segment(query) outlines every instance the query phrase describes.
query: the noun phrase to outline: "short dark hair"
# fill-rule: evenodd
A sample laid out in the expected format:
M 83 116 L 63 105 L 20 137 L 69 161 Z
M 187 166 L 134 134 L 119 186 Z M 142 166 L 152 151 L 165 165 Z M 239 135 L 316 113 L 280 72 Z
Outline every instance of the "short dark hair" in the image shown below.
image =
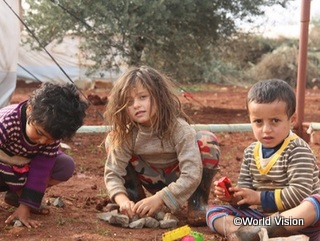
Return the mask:
M 57 140 L 62 139 L 70 139 L 82 125 L 86 114 L 86 110 L 88 106 L 85 101 L 81 100 L 79 92 L 74 84 L 55 84 L 47 82 L 45 83 L 38 89 L 33 92 L 28 102 L 31 107 L 31 112 L 28 117 L 28 121 L 34 122 L 42 127 L 52 138 Z
M 277 100 L 286 102 L 287 108 L 287 116 L 290 117 L 295 113 L 296 107 L 296 98 L 295 93 L 292 87 L 286 82 L 282 80 L 278 79 L 272 79 L 268 80 L 263 80 L 256 83 L 252 86 L 248 93 L 246 101 L 246 106 L 248 110 L 248 104 L 253 101 L 257 103 L 271 103 Z

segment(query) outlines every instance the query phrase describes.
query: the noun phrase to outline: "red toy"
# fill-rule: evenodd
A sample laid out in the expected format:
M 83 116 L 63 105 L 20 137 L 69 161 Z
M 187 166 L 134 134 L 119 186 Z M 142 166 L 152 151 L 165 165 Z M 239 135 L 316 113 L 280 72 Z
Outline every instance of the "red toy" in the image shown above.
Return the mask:
M 223 188 L 225 191 L 225 196 L 229 198 L 230 196 L 231 198 L 232 192 L 229 191 L 229 189 L 232 185 L 230 179 L 227 177 L 223 177 L 218 180 L 218 184 L 217 184 L 218 186 Z

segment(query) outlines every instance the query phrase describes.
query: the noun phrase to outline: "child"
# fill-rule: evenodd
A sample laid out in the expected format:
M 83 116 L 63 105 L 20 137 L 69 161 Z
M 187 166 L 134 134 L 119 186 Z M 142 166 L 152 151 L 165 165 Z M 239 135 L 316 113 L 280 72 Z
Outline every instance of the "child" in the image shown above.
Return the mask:
M 60 139 L 71 138 L 76 132 L 78 128 L 82 126 L 87 106 L 86 102 L 82 101 L 75 86 L 71 84 L 59 85 L 49 83 L 45 83 L 38 89 L 34 91 L 30 99 L 17 104 L 8 106 L 0 110 L 0 191 L 8 191 L 5 196 L 5 201 L 9 204 L 17 207 L 14 213 L 7 218 L 6 223 L 10 223 L 17 218 L 28 228 L 40 226 L 39 222 L 30 218 L 30 212 L 37 212 L 41 214 L 47 214 L 49 210 L 41 209 L 40 206 L 47 186 L 51 186 L 67 180 L 72 176 L 75 166 L 73 159 L 59 150 Z
M 196 133 L 194 129 L 188 124 L 188 118 L 182 110 L 180 101 L 174 93 L 171 80 L 165 75 L 150 67 L 143 66 L 139 68 L 132 68 L 125 72 L 115 83 L 110 96 L 106 114 L 107 119 L 112 126 L 112 130 L 109 134 L 106 141 L 107 157 L 105 168 L 105 183 L 111 199 L 118 204 L 121 212 L 131 217 L 135 214 L 142 216 L 151 216 L 165 205 L 173 212 L 177 210 L 188 200 L 188 212 L 187 216 L 189 224 L 195 226 L 205 225 L 205 215 L 212 178 L 216 171 L 219 158 L 219 150 L 216 137 L 212 133 L 204 131 Z M 153 195 L 147 197 L 142 187 L 143 187 Z
M 207 212 L 207 225 L 215 232 L 229 237 L 229 240 L 244 240 L 249 241 L 260 240 L 257 234 L 262 227 L 266 228 L 270 238 L 292 234 L 293 231 L 300 231 L 310 236 L 311 240 L 319 240 L 320 236 L 320 189 L 319 172 L 315 157 L 308 144 L 290 130 L 295 120 L 295 110 L 296 102 L 294 90 L 284 81 L 280 80 L 267 80 L 256 83 L 249 91 L 246 102 L 253 133 L 257 141 L 245 149 L 243 162 L 241 167 L 237 186 L 228 189 L 232 194 L 230 198 L 226 198 L 224 189 L 217 186 L 215 181 L 215 195 L 219 199 L 230 203 L 232 205 L 213 205 Z M 279 214 L 268 217 L 273 212 L 282 212 L 280 216 L 283 220 L 302 218 L 304 222 L 302 226 L 286 225 L 280 225 L 274 221 L 279 218 Z M 246 216 L 257 220 L 267 216 L 272 222 L 268 225 L 244 226 L 245 224 L 237 220 L 245 220 Z M 257 208 L 248 207 L 255 204 Z M 237 226 L 243 224 L 241 227 Z

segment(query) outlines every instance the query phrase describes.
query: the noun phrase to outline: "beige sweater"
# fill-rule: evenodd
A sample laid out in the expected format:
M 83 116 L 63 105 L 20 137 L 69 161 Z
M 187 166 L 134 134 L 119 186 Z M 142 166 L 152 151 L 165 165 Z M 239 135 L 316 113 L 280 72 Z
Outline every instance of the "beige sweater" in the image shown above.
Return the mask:
M 148 128 L 142 127 L 136 128 L 133 132 L 133 136 L 130 137 L 131 141 L 120 148 L 109 151 L 105 166 L 105 173 L 104 177 L 106 186 L 111 199 L 113 200 L 116 194 L 121 193 L 127 194 L 124 184 L 123 176 L 126 174 L 126 167 L 133 154 L 138 156 L 147 163 L 159 169 L 171 166 L 178 163 L 181 173 L 180 177 L 176 181 L 154 194 L 159 195 L 166 205 L 173 212 L 180 208 L 188 199 L 196 189 L 200 183 L 202 176 L 202 165 L 200 151 L 195 137 L 196 133 L 194 129 L 185 120 L 178 119 L 172 136 L 168 139 L 161 142 L 159 138 L 151 134 Z

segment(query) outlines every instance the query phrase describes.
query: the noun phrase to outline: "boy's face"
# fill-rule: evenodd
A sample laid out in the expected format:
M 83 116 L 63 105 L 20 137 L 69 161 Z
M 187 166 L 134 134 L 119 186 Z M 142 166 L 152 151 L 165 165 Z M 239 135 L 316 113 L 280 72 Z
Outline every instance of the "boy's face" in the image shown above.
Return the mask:
M 286 103 L 282 101 L 275 101 L 271 103 L 262 103 L 250 102 L 248 105 L 249 116 L 255 138 L 264 146 L 268 148 L 274 147 L 282 142 L 288 135 L 292 125 L 295 119 L 295 115 L 289 118 L 286 113 L 287 107 Z

